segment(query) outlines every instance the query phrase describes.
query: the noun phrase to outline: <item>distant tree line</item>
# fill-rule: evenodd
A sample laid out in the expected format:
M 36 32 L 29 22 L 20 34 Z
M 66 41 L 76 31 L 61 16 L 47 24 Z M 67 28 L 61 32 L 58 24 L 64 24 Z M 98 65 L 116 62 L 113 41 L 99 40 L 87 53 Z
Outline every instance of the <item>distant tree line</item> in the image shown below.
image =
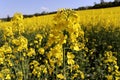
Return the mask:
M 120 6 L 120 2 L 103 2 L 99 4 L 96 4 L 95 2 L 94 6 L 81 7 L 80 7 L 74 10 L 80 10 L 93 9 L 105 8 L 114 7 Z
M 93 9 L 103 8 L 114 7 L 120 6 L 120 2 L 106 2 L 99 4 L 95 4 L 93 7 Z
M 56 12 L 57 11 L 51 12 L 47 12 L 43 11 L 42 13 L 36 13 L 32 15 L 23 15 L 25 19 L 26 18 L 36 16 L 36 17 L 39 16 L 47 15 L 51 14 L 55 14 Z
M 113 2 L 102 2 L 99 4 L 94 3 L 94 6 L 92 6 L 80 7 L 72 10 L 81 10 L 94 9 L 106 8 L 111 7 L 115 7 L 120 6 L 120 2 L 115 1 Z M 29 18 L 35 16 L 40 16 L 52 14 L 54 14 L 58 11 L 48 12 L 42 11 L 44 12 L 38 13 L 37 13 L 30 15 L 24 15 L 23 14 L 24 18 Z M 10 21 L 12 17 L 8 17 L 10 16 L 8 14 L 7 18 L 3 18 L 0 20 L 5 21 Z
M 35 16 L 35 17 L 40 16 L 52 14 L 54 14 L 58 11 L 48 12 L 42 11 L 44 12 L 38 13 L 37 13 L 29 15 L 23 15 L 24 18 L 29 18 Z M 11 18 L 8 14 L 7 18 L 1 18 L 0 20 L 5 21 L 11 21 L 12 17 Z

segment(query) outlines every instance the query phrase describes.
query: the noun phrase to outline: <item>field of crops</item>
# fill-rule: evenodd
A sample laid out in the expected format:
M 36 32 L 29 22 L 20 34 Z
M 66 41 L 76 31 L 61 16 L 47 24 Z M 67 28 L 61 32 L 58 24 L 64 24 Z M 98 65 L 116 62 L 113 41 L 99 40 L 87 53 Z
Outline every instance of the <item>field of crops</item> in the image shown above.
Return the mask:
M 22 14 L 18 13 L 15 13 L 11 21 L 10 22 L 6 22 L 0 21 L 0 80 L 120 80 L 120 24 L 120 7 L 116 7 L 112 8 L 101 9 L 91 10 L 75 11 L 68 9 L 64 9 L 60 10 L 55 14 L 36 17 L 28 18 L 23 18 Z

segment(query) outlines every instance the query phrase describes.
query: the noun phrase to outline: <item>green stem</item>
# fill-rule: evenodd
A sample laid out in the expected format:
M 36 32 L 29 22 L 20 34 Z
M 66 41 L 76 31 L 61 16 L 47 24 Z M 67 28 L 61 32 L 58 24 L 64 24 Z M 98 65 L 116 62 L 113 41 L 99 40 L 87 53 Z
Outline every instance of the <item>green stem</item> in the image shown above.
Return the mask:
M 56 76 L 57 76 L 58 72 L 58 66 L 56 64 L 56 73 L 55 71 Z M 56 77 L 56 80 L 58 80 L 58 78 Z
M 63 72 L 65 79 L 66 80 L 66 76 L 65 69 L 65 46 L 63 44 Z

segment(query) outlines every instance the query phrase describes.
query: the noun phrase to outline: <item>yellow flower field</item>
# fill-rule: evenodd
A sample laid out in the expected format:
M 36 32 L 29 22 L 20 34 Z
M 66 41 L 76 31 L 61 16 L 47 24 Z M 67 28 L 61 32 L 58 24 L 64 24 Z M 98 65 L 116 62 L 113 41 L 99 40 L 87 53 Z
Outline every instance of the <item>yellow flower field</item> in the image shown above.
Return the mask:
M 59 10 L 56 14 L 40 16 L 38 17 L 26 18 L 24 19 L 21 13 L 15 13 L 11 21 L 7 22 L 0 21 L 0 80 L 105 80 L 120 80 L 120 24 L 120 7 L 113 7 L 115 8 L 98 9 L 78 11 L 71 10 L 69 9 L 65 9 Z

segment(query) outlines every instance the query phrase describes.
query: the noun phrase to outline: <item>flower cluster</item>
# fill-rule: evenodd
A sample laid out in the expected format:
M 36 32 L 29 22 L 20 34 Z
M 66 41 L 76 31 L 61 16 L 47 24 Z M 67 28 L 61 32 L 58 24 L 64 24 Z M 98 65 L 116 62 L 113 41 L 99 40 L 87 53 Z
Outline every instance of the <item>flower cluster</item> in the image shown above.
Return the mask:
M 16 13 L 11 20 L 12 21 L 6 22 L 0 21 L 0 80 L 99 80 L 103 79 L 112 80 L 119 80 L 120 78 L 120 27 L 118 13 L 120 13 L 119 8 L 117 10 L 116 8 L 112 10 L 111 15 L 110 13 L 108 17 L 108 10 L 107 9 L 83 11 L 76 11 L 68 9 L 64 9 L 60 10 L 55 14 L 37 17 L 27 18 L 24 19 L 21 13 Z

